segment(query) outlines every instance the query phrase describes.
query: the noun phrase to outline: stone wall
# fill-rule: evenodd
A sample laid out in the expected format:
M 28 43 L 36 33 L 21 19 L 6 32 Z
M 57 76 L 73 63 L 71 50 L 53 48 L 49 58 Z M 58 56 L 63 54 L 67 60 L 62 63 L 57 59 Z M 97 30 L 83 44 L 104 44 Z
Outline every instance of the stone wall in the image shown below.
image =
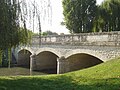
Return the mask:
M 95 45 L 102 46 L 120 46 L 120 32 L 103 32 L 99 33 L 84 33 L 76 34 L 64 35 L 48 36 L 43 36 L 41 39 L 42 46 L 43 45 L 60 45 L 58 44 L 67 45 L 74 45 L 83 46 L 85 45 L 90 46 L 94 45 L 95 47 Z M 33 40 L 32 40 L 34 45 L 38 45 L 40 40 L 38 36 L 34 36 Z

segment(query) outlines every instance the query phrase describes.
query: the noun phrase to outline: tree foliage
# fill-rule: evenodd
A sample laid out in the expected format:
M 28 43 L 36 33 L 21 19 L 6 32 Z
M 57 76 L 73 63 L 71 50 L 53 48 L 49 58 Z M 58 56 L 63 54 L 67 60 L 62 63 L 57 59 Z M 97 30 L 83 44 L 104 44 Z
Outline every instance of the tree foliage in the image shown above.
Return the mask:
M 59 35 L 55 32 L 53 32 L 48 30 L 48 31 L 43 32 L 42 34 L 43 36 L 52 35 Z
M 100 20 L 102 20 L 102 22 L 98 22 L 99 24 L 100 26 L 101 24 L 101 30 L 106 32 L 113 31 L 120 31 L 120 11 L 119 13 L 120 9 L 120 1 L 118 0 L 105 0 L 100 6 L 99 8 L 102 10 L 100 10 L 100 14 L 99 17 L 100 15 Z
M 28 39 L 30 34 L 26 27 L 26 22 L 25 15 L 27 15 L 23 12 L 25 12 L 24 9 L 26 8 L 21 7 L 20 3 L 22 3 L 22 0 L 21 2 L 18 0 L 0 0 L 0 55 L 2 56 L 8 53 L 3 54 L 5 53 L 2 53 L 6 50 L 8 50 L 10 52 L 9 57 L 9 62 L 7 63 L 10 63 L 11 55 L 11 48 L 14 47 L 15 47 L 21 44 L 28 44 L 26 43 L 30 40 Z
M 72 32 L 75 33 L 90 32 L 92 31 L 93 23 L 96 13 L 96 8 L 97 10 L 96 4 L 96 0 L 63 0 L 63 9 L 64 9 L 63 13 L 65 18 L 64 17 L 66 27 L 70 30 L 71 34 Z
M 63 25 L 64 23 L 68 29 L 69 29 L 72 34 L 72 32 L 75 33 L 93 32 L 97 32 L 101 31 L 103 32 L 114 31 L 119 31 L 120 29 L 120 0 L 104 0 L 104 2 L 100 5 L 96 5 L 96 0 L 63 0 L 63 7 L 64 21 Z
M 28 35 L 27 30 L 25 26 L 25 22 L 24 24 L 24 28 L 23 26 L 24 29 L 21 29 L 20 24 L 21 23 L 19 19 L 21 14 L 21 9 L 19 0 L 0 0 L 0 14 L 1 12 L 0 17 L 0 49 L 4 49 L 3 50 L 7 48 L 11 48 L 12 47 L 20 44 L 21 43 L 26 43 L 22 41 L 27 41 L 27 39 Z

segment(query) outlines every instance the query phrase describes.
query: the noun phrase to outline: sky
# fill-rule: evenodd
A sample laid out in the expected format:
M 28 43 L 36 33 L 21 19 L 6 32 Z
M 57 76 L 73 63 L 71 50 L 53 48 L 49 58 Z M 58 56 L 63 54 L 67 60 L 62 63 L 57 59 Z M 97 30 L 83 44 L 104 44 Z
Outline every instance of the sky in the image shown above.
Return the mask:
M 50 0 L 51 2 L 52 10 L 51 8 L 52 15 L 51 13 L 52 18 L 51 16 L 52 23 L 48 23 L 42 20 L 41 21 L 42 32 L 50 30 L 50 31 L 55 32 L 59 34 L 61 33 L 68 34 L 69 34 L 69 30 L 68 29 L 67 30 L 65 26 L 61 26 L 61 24 L 60 24 L 63 20 L 64 17 L 62 13 L 63 13 L 62 2 L 62 0 Z M 100 3 L 104 0 L 97 0 L 97 4 L 102 4 Z M 37 4 L 39 5 L 40 4 L 40 0 L 36 0 L 34 1 L 39 2 Z M 35 30 L 35 32 L 38 32 L 38 30 Z M 46 21 L 49 21 L 47 19 L 49 18 L 47 18 Z M 34 0 L 32 0 L 30 0 L 32 1 Z

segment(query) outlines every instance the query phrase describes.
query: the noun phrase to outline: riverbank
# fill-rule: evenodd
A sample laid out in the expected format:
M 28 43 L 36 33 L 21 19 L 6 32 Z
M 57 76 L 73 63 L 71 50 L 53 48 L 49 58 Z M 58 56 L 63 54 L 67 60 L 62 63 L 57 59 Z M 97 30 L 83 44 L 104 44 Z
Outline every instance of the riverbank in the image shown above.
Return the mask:
M 54 75 L 30 76 L 0 76 L 0 90 L 120 90 L 120 57 L 119 59 L 115 59 L 108 62 L 104 63 L 101 64 L 87 69 L 79 70 L 77 71 L 64 74 L 56 75 L 54 73 Z

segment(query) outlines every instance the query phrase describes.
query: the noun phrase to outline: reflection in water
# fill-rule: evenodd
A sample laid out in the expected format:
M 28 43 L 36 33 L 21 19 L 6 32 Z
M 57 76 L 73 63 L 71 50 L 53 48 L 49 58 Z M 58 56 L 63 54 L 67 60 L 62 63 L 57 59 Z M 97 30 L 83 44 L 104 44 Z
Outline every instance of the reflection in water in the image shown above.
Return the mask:
M 30 69 L 29 68 L 17 67 L 13 67 L 9 68 L 0 68 L 0 76 L 17 76 L 21 75 L 19 76 L 24 75 L 26 76 L 27 74 L 27 76 L 32 75 L 42 75 L 55 74 L 56 70 L 52 69 L 43 70 L 39 71 L 32 71 L 32 73 L 30 73 Z

